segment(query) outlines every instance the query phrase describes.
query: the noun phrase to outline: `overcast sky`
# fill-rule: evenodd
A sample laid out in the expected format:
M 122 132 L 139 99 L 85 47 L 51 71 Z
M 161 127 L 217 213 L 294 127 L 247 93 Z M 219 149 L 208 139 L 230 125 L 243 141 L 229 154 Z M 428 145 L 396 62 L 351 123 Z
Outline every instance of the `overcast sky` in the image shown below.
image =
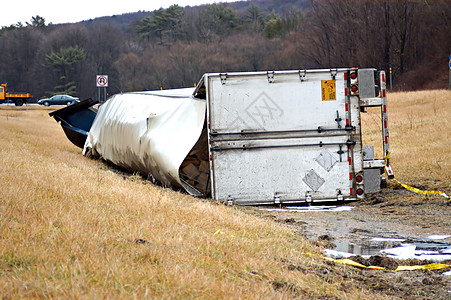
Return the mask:
M 188 5 L 193 6 L 209 3 L 233 2 L 238 0 L 223 0 L 219 1 L 209 0 L 174 0 L 170 1 L 156 0 L 70 0 L 63 1 L 48 0 L 1 0 L 1 9 L 0 26 L 8 26 L 20 22 L 24 23 L 29 22 L 32 17 L 38 15 L 42 17 L 46 20 L 46 24 L 72 23 L 96 18 L 96 17 L 116 15 L 142 10 L 143 11 L 152 11 L 161 7 L 166 8 L 173 4 L 177 4 L 183 7 Z

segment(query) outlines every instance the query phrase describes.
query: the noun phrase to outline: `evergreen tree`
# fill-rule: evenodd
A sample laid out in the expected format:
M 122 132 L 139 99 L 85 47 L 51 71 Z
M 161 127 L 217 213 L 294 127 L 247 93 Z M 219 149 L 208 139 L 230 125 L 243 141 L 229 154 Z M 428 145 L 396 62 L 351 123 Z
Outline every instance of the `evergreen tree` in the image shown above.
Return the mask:
M 57 52 L 52 51 L 50 54 L 46 55 L 46 61 L 53 70 L 58 78 L 58 84 L 54 86 L 54 90 L 48 93 L 53 95 L 58 94 L 63 94 L 74 95 L 76 89 L 75 80 L 70 80 L 75 77 L 74 73 L 76 65 L 84 59 L 86 55 L 85 51 L 77 46 L 73 47 L 72 46 L 67 48 L 62 48 Z
M 263 15 L 260 11 L 259 7 L 252 3 L 247 9 L 246 21 L 249 25 L 251 31 L 258 32 L 262 31 L 264 27 L 264 20 Z
M 161 8 L 153 12 L 152 16 L 144 18 L 135 28 L 136 33 L 138 33 L 141 38 L 149 40 L 156 38 L 160 43 L 164 43 L 165 40 L 174 41 L 181 35 L 181 28 L 182 20 L 184 13 L 183 8 L 177 5 L 172 5 L 167 9 Z
M 202 28 L 199 30 L 206 30 L 210 31 L 214 34 L 221 36 L 229 35 L 239 29 L 239 20 L 236 11 L 232 8 L 228 6 L 221 4 L 213 4 L 205 7 L 201 12 L 200 17 L 202 21 Z
M 27 26 L 29 26 L 37 28 L 42 28 L 46 27 L 45 20 L 44 18 L 38 15 L 34 16 L 33 16 L 30 23 L 26 22 Z

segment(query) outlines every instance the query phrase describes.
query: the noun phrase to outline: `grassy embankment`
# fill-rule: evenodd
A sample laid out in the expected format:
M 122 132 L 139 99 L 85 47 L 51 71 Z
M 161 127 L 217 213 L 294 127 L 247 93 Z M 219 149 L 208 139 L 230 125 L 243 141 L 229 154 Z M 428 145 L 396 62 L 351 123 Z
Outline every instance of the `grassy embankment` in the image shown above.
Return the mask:
M 428 189 L 446 189 L 449 196 L 451 187 L 451 120 L 451 91 L 445 90 L 434 90 L 430 91 L 404 92 L 388 94 L 388 119 L 390 139 L 391 162 L 396 178 L 402 182 Z M 372 108 L 367 115 L 363 115 L 363 134 L 364 144 L 380 145 L 375 150 L 382 150 L 382 139 L 380 132 L 380 109 Z M 382 157 L 382 151 L 375 154 L 378 158 Z
M 250 216 L 235 208 L 219 205 L 152 185 L 136 176 L 126 176 L 114 171 L 101 162 L 83 158 L 81 151 L 67 140 L 59 125 L 48 116 L 49 109 L 34 107 L 17 108 L 0 106 L 0 296 L 8 298 L 34 297 L 63 298 L 107 297 L 244 298 L 304 298 L 329 297 L 365 299 L 378 297 L 342 275 L 353 271 L 352 267 L 326 265 L 318 255 L 307 255 L 317 249 L 290 229 L 280 224 Z M 450 188 L 449 124 L 451 92 L 438 91 L 389 95 L 389 105 L 393 167 L 398 177 L 410 183 L 419 182 Z M 376 123 L 377 113 L 370 112 L 365 122 Z M 376 141 L 380 138 L 379 132 L 368 132 L 370 139 Z

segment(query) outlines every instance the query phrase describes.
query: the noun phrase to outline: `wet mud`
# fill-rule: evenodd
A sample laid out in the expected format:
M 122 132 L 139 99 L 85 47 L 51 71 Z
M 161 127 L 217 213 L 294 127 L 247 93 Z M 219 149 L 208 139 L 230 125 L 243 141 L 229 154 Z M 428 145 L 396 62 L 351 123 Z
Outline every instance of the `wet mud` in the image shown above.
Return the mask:
M 451 269 L 402 271 L 394 272 L 399 265 L 422 265 L 438 261 L 419 260 L 415 259 L 405 260 L 394 259 L 381 254 L 381 250 L 396 247 L 406 243 L 413 245 L 418 249 L 429 251 L 441 251 L 450 247 L 451 243 L 451 237 L 436 239 L 428 238 L 434 235 L 451 235 L 451 200 L 435 195 L 417 195 L 392 185 L 380 192 L 368 196 L 362 201 L 344 204 L 354 206 L 351 211 L 304 211 L 300 212 L 284 210 L 271 210 L 259 208 L 242 208 L 248 213 L 279 222 L 291 227 L 318 247 L 320 251 L 327 249 L 352 253 L 351 259 L 365 266 L 380 266 L 386 270 L 360 269 L 352 266 L 338 267 L 332 262 L 327 263 L 335 266 L 327 270 L 322 276 L 331 277 L 337 276 L 341 278 L 357 281 L 369 289 L 390 297 L 404 299 L 451 299 L 451 277 L 442 274 Z M 288 271 L 308 272 L 318 272 L 314 270 L 302 270 L 300 266 L 288 265 Z M 450 260 L 440 261 L 445 264 L 451 264 Z M 347 288 L 344 282 L 342 288 Z

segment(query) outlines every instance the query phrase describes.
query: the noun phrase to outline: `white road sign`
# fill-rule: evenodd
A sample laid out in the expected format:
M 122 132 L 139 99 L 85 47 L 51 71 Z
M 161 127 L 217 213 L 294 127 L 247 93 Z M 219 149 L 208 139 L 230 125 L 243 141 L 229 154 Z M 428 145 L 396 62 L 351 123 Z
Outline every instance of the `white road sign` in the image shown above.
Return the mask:
M 96 77 L 96 81 L 97 87 L 108 87 L 108 75 L 97 75 Z

